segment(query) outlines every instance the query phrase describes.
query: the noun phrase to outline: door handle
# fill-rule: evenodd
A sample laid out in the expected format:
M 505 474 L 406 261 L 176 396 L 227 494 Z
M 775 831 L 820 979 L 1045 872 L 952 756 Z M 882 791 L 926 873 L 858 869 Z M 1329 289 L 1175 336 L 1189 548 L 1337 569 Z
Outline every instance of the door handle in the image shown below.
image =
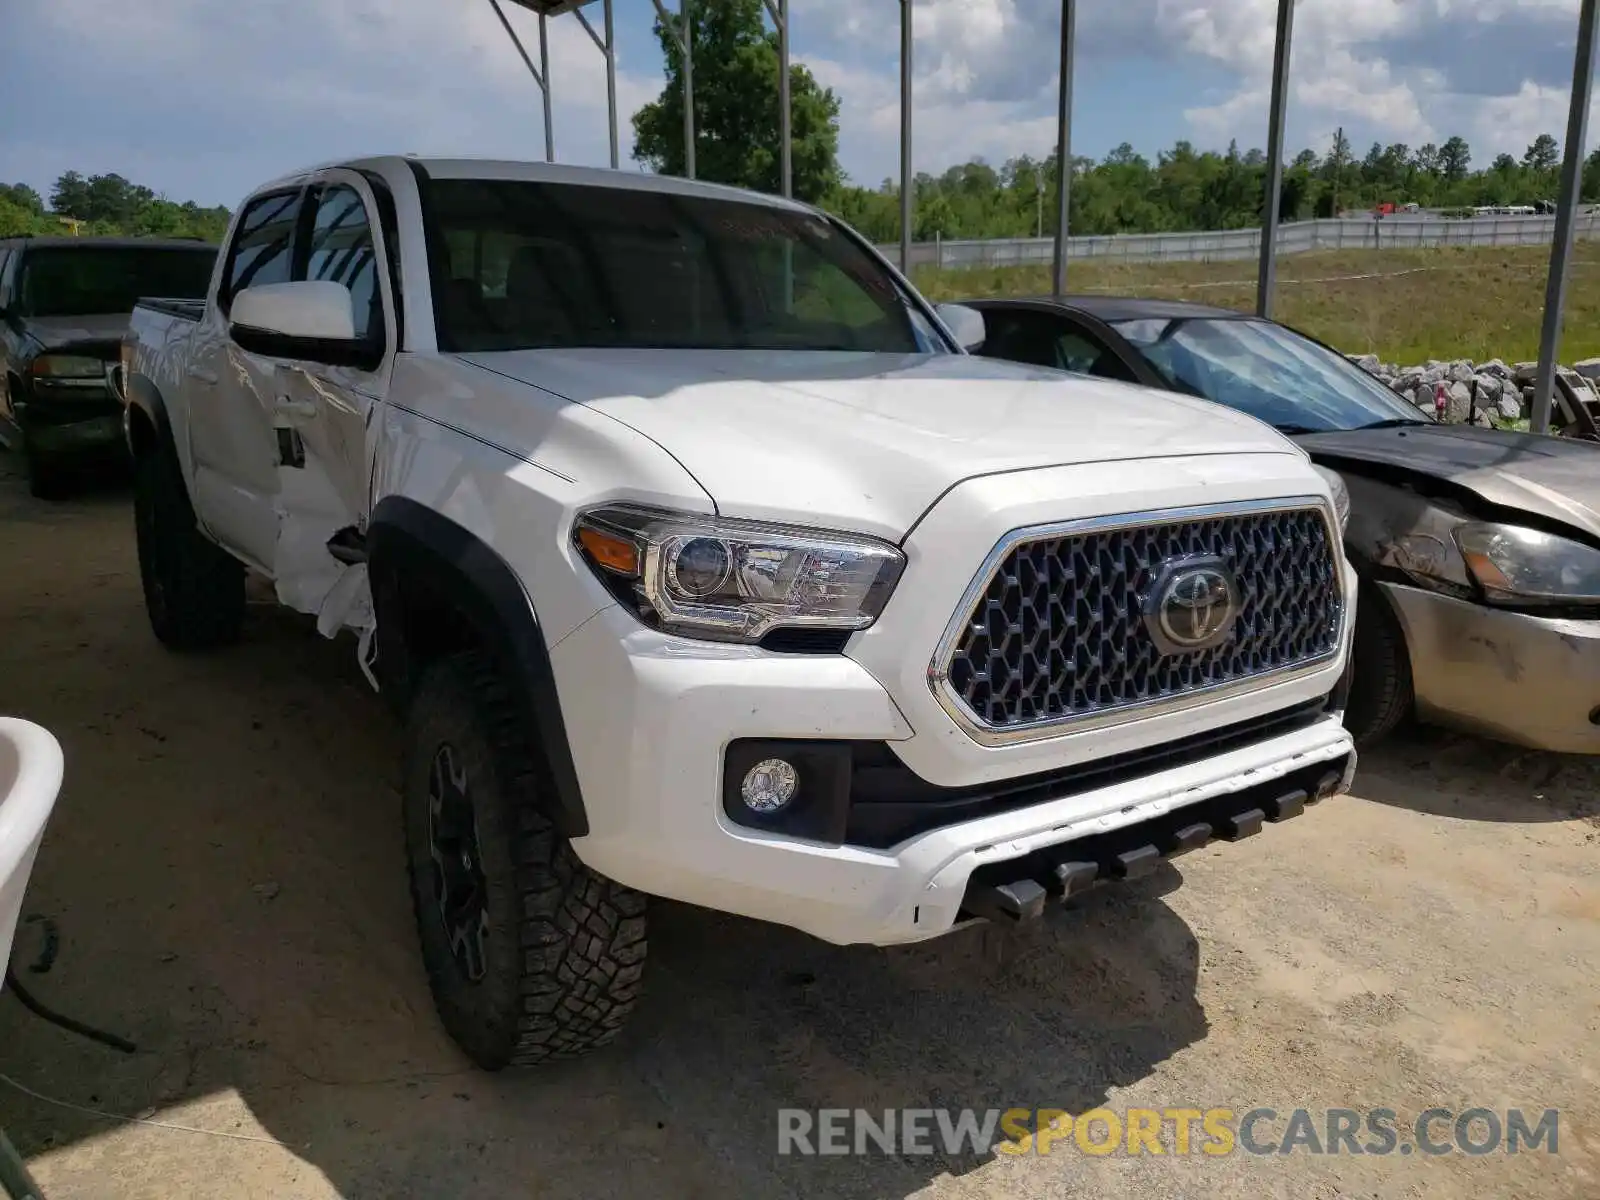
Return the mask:
M 274 411 L 286 417 L 308 420 L 315 418 L 317 414 L 317 406 L 314 401 L 306 399 L 296 399 L 282 394 L 274 402 Z
M 204 384 L 217 384 L 218 376 L 215 372 L 208 369 L 196 366 L 189 366 L 186 372 L 188 377 Z

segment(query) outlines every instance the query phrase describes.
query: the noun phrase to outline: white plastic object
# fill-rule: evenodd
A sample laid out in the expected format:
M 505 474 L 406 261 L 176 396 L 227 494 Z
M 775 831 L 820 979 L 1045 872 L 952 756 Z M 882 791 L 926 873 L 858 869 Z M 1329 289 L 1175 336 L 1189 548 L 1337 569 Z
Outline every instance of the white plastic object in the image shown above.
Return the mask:
M 233 299 L 231 317 L 233 324 L 292 337 L 350 341 L 356 337 L 351 293 L 345 285 L 331 281 L 304 280 L 253 286 L 240 291 Z
M 976 352 L 986 340 L 986 325 L 981 312 L 963 305 L 950 303 L 942 303 L 936 306 L 936 312 L 959 345 L 968 352 Z
M 63 777 L 64 763 L 61 747 L 53 735 L 41 726 L 18 719 L 0 717 L 0 974 L 9 960 L 24 893 L 47 822 L 56 801 Z

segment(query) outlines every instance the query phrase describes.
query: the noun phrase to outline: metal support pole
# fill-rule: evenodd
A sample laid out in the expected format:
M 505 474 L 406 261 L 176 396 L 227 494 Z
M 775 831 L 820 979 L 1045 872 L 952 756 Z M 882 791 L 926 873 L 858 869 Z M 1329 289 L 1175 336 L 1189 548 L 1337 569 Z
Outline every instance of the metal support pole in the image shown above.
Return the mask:
M 663 0 L 653 0 L 662 25 L 677 41 L 682 57 L 682 72 L 684 109 L 685 175 L 692 180 L 696 176 L 692 68 L 692 29 L 691 0 L 680 0 L 680 11 L 676 24 L 667 12 Z
M 619 168 L 619 130 L 617 104 L 615 46 L 613 16 L 613 0 L 604 0 L 605 57 L 606 61 L 610 146 L 610 164 L 613 169 Z
M 499 0 L 490 0 L 491 5 L 527 69 L 540 89 L 544 105 L 544 111 L 547 159 L 553 161 L 553 138 L 552 119 L 548 81 L 548 63 L 544 25 L 544 17 L 540 15 L 540 41 L 541 57 L 547 69 L 543 72 L 535 67 L 520 38 L 504 13 Z
M 551 162 L 555 160 L 553 129 L 553 116 L 550 89 L 550 77 L 548 51 L 547 20 L 545 13 L 540 13 L 538 17 L 538 25 L 540 49 L 541 74 L 545 82 L 544 91 L 544 129 L 547 161 Z
M 1053 289 L 1056 296 L 1065 295 L 1066 268 L 1069 246 L 1070 189 L 1072 172 L 1071 141 L 1072 88 L 1075 30 L 1075 0 L 1062 0 L 1060 43 L 1061 54 L 1059 79 L 1057 161 L 1059 184 L 1058 226 L 1055 237 L 1053 271 Z
M 781 150 L 781 180 L 782 194 L 787 198 L 792 196 L 792 143 L 788 11 L 788 0 L 778 0 L 779 73 L 780 134 Z
M 1276 255 L 1282 193 L 1284 144 L 1293 20 L 1294 0 L 1278 0 L 1278 9 L 1267 152 L 1267 171 L 1258 275 L 1257 314 L 1263 318 L 1271 318 L 1276 278 Z
M 901 6 L 901 210 L 900 269 L 909 279 L 913 213 L 912 132 L 912 0 L 900 0 Z
M 1535 434 L 1548 432 L 1564 306 L 1574 237 L 1575 218 L 1580 198 L 1588 115 L 1595 63 L 1597 0 L 1583 0 L 1580 11 L 1571 99 L 1558 204 L 1547 283 L 1544 316 L 1530 427 Z
M 584 15 L 582 7 L 570 10 L 603 55 L 606 63 L 610 145 L 610 164 L 613 169 L 619 168 L 619 133 L 617 113 L 613 13 L 612 0 L 604 0 L 604 25 L 605 35 L 603 40 Z
M 686 177 L 693 180 L 696 176 L 694 107 L 693 102 L 692 48 L 693 32 L 691 9 L 692 0 L 680 0 L 681 37 L 683 50 L 683 65 L 685 165 Z
M 792 143 L 789 53 L 788 0 L 763 0 L 777 30 L 779 59 L 780 155 L 780 176 L 781 194 L 787 198 L 792 197 Z

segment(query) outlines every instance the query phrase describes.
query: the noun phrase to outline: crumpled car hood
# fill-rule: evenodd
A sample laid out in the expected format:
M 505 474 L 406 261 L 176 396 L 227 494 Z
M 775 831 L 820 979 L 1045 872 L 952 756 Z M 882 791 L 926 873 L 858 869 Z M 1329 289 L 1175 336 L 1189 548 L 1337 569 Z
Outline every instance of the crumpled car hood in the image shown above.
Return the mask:
M 1300 435 L 1293 439 L 1318 462 L 1339 467 L 1340 461 L 1376 463 L 1447 481 L 1471 492 L 1492 505 L 1524 510 L 1572 526 L 1600 539 L 1600 444 L 1550 436 L 1482 429 L 1473 426 L 1428 424 L 1375 430 L 1356 430 Z

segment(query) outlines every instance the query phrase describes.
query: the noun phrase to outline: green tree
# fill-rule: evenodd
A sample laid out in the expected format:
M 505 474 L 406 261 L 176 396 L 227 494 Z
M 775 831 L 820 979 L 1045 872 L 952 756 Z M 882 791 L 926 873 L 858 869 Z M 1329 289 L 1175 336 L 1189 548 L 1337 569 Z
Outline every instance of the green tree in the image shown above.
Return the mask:
M 764 28 L 762 0 L 721 0 L 692 7 L 691 36 L 697 177 L 773 193 L 781 191 L 777 37 Z M 821 201 L 841 181 L 837 161 L 839 100 L 830 89 L 821 88 L 805 66 L 791 63 L 792 180 L 795 197 L 811 202 Z M 666 83 L 661 95 L 634 115 L 634 158 L 661 173 L 683 175 L 686 169 L 683 124 L 682 58 L 675 14 L 671 29 L 658 17 L 654 28 L 666 62 Z
M 1447 181 L 1458 182 L 1466 178 L 1471 160 L 1469 144 L 1459 136 L 1451 136 L 1439 150 L 1439 171 Z
M 67 171 L 58 178 L 51 193 L 51 208 L 57 214 L 88 221 L 90 207 L 88 181 L 76 171 Z
M 8 185 L 0 184 L 0 200 L 5 200 L 31 215 L 42 215 L 44 211 L 43 200 L 33 188 L 23 183 Z
M 12 192 L 0 193 L 0 237 L 8 237 L 48 232 L 50 219 L 40 212 L 35 211 L 16 201 Z
M 1560 162 L 1560 148 L 1555 138 L 1547 133 L 1541 133 L 1527 149 L 1523 159 L 1523 165 L 1533 172 L 1553 172 Z
M 1383 171 L 1384 165 L 1383 148 L 1380 142 L 1374 142 L 1367 153 L 1361 165 L 1361 177 L 1364 183 L 1377 184 L 1383 182 Z

